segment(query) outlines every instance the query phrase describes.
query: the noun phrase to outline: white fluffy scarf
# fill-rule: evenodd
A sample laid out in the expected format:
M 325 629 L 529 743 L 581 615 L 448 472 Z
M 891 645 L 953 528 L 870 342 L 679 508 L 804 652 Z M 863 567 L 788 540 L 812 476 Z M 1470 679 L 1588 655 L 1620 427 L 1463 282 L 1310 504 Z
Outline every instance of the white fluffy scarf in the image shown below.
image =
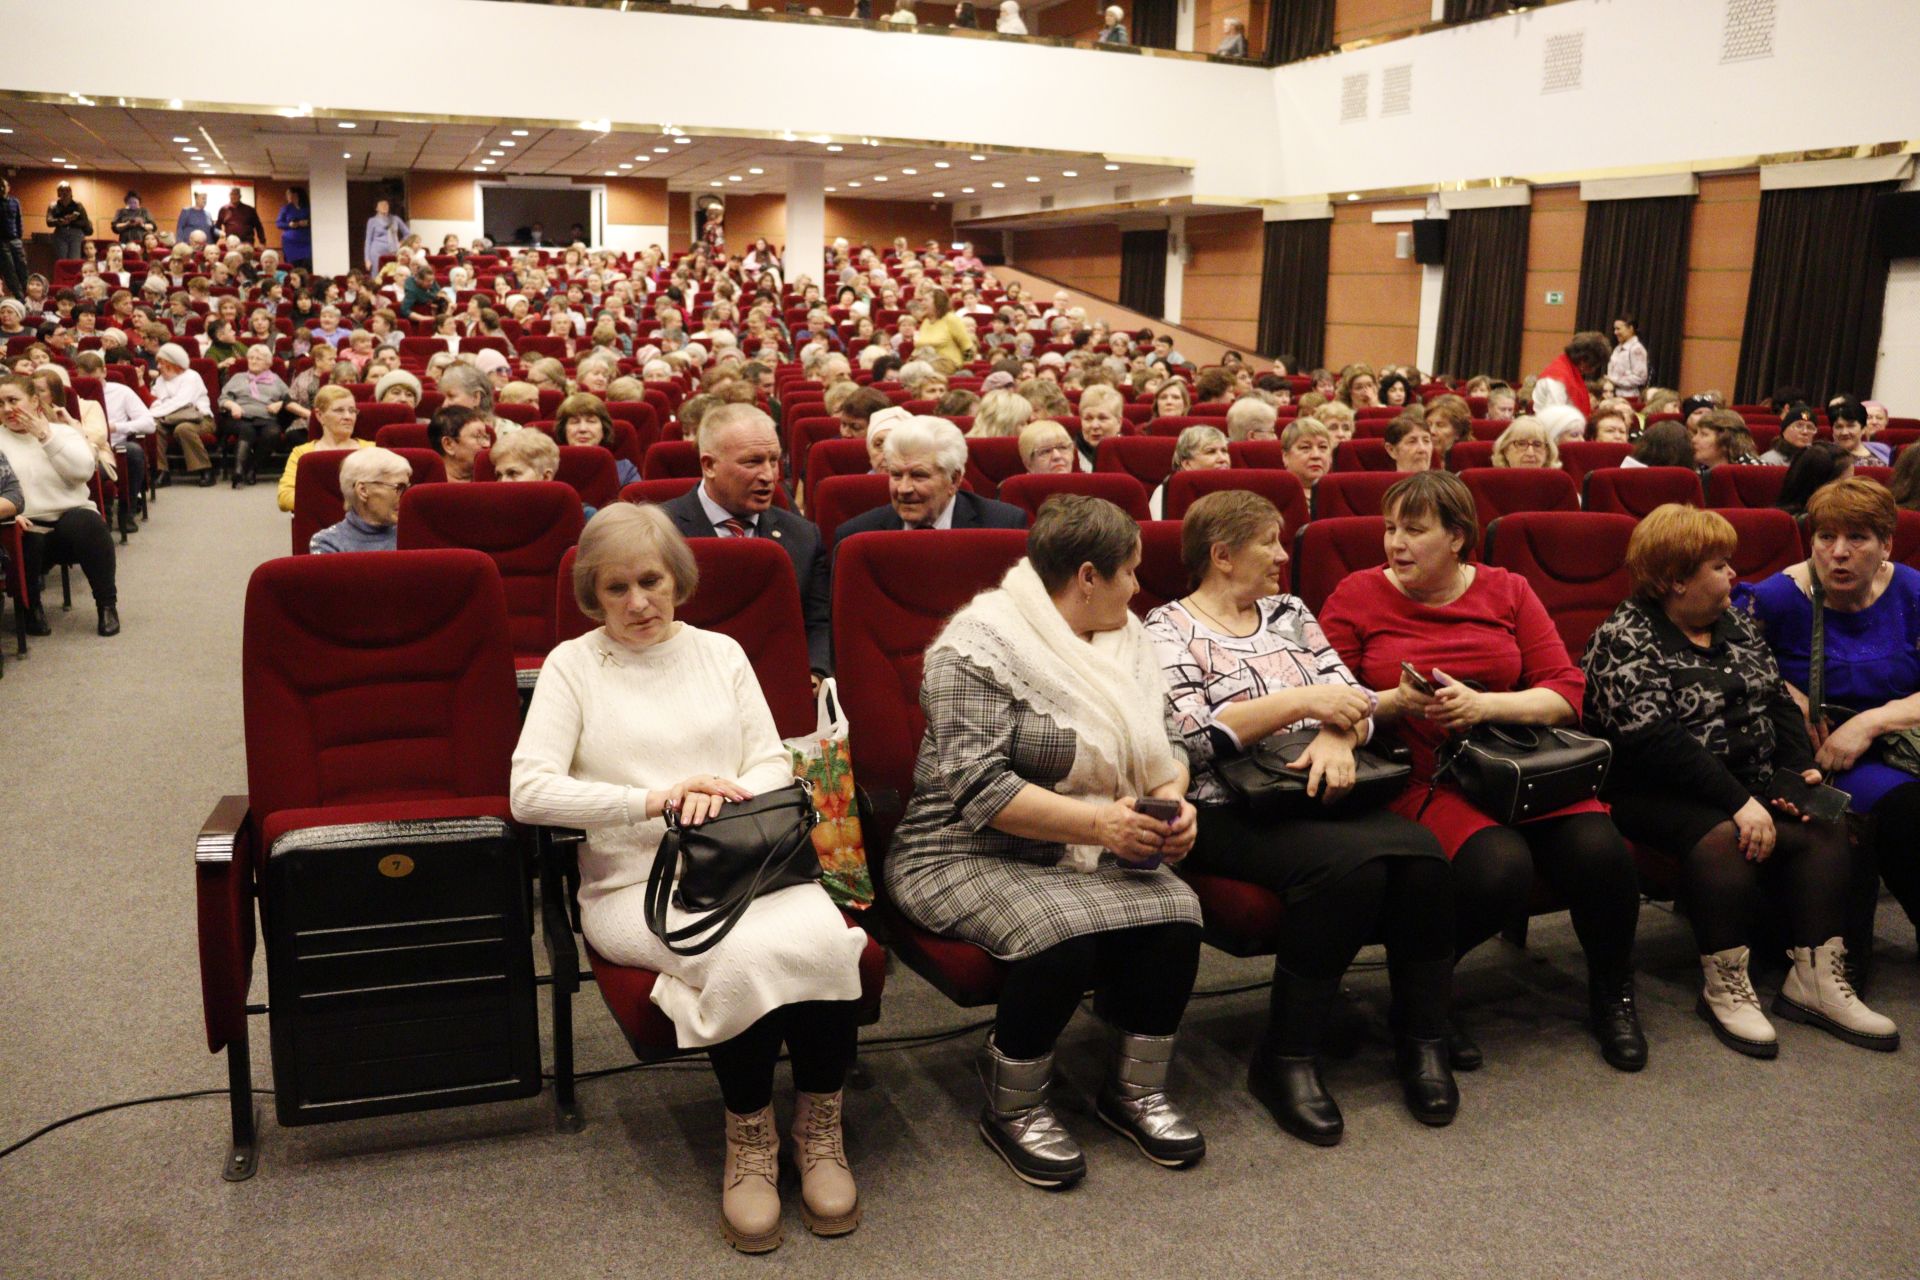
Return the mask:
M 1124 628 L 1096 633 L 1088 643 L 1075 634 L 1058 611 L 1029 561 L 1023 559 L 1009 571 L 999 588 L 980 594 L 953 618 L 931 647 L 950 649 L 993 674 L 1013 695 L 1076 736 L 1077 748 L 1071 771 L 1053 788 L 1061 794 L 1100 802 L 1144 794 L 1177 778 L 1178 766 L 1167 741 L 1164 716 L 1167 684 L 1153 645 L 1137 618 L 1130 615 Z M 1102 849 L 1092 844 L 1068 846 L 1067 862 L 1085 872 L 1095 868 Z

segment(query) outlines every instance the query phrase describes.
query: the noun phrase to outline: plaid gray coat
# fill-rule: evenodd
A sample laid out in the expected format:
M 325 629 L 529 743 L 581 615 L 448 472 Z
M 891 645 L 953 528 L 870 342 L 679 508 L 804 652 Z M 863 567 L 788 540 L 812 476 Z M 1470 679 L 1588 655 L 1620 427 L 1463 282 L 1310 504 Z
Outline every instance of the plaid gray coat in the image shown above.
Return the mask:
M 1075 757 L 1076 735 L 1016 699 L 989 672 L 944 647 L 929 654 L 920 693 L 928 725 L 916 761 L 913 796 L 884 863 L 887 888 L 897 908 L 923 929 L 972 942 L 1004 960 L 1020 960 L 1086 934 L 1166 923 L 1200 923 L 1200 907 L 1192 890 L 1171 871 L 1126 872 L 1110 853 L 1092 873 L 1060 865 L 1065 846 L 1010 836 L 991 827 L 990 821 L 1028 782 L 1050 789 L 1069 774 Z M 1177 760 L 1186 761 L 1182 739 L 1169 723 L 1167 733 Z

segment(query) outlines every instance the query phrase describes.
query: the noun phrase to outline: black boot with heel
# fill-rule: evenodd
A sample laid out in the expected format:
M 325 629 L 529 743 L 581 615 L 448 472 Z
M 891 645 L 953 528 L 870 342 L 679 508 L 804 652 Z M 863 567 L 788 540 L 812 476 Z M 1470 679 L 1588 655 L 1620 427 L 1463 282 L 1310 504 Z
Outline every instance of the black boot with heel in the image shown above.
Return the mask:
M 1335 1146 L 1342 1138 L 1345 1123 L 1335 1100 L 1327 1093 L 1320 1074 L 1320 1055 L 1329 1015 L 1339 991 L 1339 979 L 1310 979 L 1298 977 L 1276 966 L 1269 1028 L 1265 1039 L 1256 1050 L 1250 1066 L 1249 1088 L 1285 1132 L 1319 1146 Z

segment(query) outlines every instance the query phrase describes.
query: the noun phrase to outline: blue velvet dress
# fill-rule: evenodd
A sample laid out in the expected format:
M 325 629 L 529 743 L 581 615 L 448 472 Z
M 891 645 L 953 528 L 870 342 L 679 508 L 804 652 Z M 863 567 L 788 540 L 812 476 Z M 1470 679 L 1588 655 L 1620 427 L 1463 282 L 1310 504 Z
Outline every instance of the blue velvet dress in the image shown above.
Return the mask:
M 1920 691 L 1920 570 L 1896 562 L 1890 586 L 1872 606 L 1855 614 L 1827 611 L 1825 618 L 1826 701 L 1857 711 L 1871 710 Z M 1752 588 L 1753 608 L 1785 678 L 1804 692 L 1808 687 L 1812 632 L 1812 602 L 1784 572 Z M 1920 780 L 1869 755 L 1831 782 L 1852 795 L 1854 810 L 1868 813 L 1893 788 Z

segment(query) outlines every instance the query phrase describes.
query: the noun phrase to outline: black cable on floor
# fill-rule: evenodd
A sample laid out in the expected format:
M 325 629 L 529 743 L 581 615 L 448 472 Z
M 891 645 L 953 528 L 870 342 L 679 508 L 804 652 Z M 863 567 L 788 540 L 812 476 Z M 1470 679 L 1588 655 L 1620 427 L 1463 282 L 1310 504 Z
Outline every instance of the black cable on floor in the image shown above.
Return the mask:
M 225 1088 L 209 1088 L 198 1090 L 149 1096 L 109 1103 L 72 1114 L 50 1123 L 24 1138 L 0 1150 L 0 1159 L 4 1159 L 41 1138 L 63 1127 L 91 1117 L 123 1109 L 155 1103 L 187 1100 L 215 1096 L 226 1097 L 229 1091 Z M 271 1095 L 273 1090 L 256 1088 L 252 1092 L 256 1095 Z

